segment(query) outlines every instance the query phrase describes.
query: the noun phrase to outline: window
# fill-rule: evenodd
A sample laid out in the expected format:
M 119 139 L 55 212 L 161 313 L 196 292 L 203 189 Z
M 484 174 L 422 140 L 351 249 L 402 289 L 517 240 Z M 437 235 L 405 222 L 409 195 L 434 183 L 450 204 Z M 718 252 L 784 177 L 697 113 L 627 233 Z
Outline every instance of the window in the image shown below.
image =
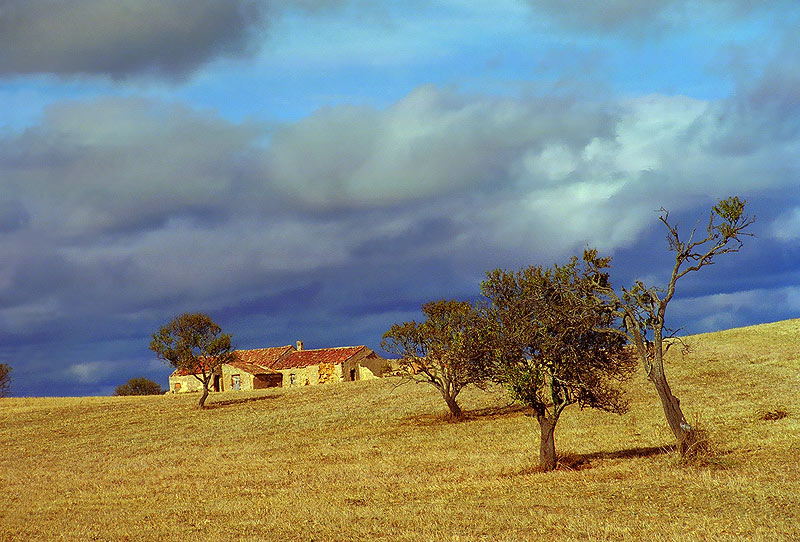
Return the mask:
M 232 389 L 235 390 L 240 390 L 240 375 L 238 374 L 234 374 L 236 375 L 232 375 Z
M 179 383 L 175 383 L 174 387 L 174 391 L 180 391 L 181 387 L 181 384 Z
M 290 374 L 290 385 L 295 385 L 296 383 L 296 374 Z

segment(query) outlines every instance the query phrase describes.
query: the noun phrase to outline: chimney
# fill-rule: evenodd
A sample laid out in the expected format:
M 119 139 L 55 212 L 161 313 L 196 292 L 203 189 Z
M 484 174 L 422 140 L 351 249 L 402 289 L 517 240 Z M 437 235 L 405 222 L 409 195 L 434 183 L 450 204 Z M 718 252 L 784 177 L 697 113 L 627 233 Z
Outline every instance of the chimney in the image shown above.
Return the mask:
M 303 349 L 303 341 L 301 340 L 297 340 L 296 343 L 296 350 L 298 351 L 302 351 Z

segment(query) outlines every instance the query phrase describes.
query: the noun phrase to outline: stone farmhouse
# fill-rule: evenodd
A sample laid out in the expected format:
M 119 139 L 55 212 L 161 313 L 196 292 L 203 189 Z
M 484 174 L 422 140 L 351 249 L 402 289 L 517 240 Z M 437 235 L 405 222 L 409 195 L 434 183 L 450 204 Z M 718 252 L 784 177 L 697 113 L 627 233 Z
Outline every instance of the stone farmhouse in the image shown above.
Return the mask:
M 234 360 L 221 366 L 212 379 L 211 391 L 227 391 L 300 386 L 360 380 L 381 377 L 388 368 L 389 362 L 364 345 L 304 350 L 302 341 L 297 341 L 297 346 L 286 346 L 234 351 Z M 187 371 L 176 370 L 169 376 L 169 390 L 174 393 L 202 391 L 202 383 Z

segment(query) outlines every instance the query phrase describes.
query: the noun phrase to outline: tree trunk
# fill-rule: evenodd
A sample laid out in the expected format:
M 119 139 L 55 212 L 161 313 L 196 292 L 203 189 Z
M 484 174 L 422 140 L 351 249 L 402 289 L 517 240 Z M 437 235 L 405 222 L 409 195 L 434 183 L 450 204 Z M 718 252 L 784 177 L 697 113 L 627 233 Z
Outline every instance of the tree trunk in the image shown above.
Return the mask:
M 453 397 L 444 390 L 440 390 L 450 411 L 452 417 L 456 419 L 460 419 L 463 417 L 463 413 L 460 407 L 457 403 L 455 397 Z
M 652 360 L 648 356 L 648 349 L 643 336 L 631 317 L 626 317 L 625 325 L 628 330 L 633 330 L 631 337 L 641 361 L 649 379 L 657 390 L 667 422 L 676 439 L 677 450 L 683 456 L 692 449 L 697 440 L 696 430 L 688 424 L 680 406 L 680 400 L 672 394 L 664 371 L 663 354 L 664 350 L 662 337 L 663 319 L 663 313 L 659 317 L 662 324 L 654 326 L 654 341 L 652 347 Z
M 200 399 L 199 403 L 200 409 L 204 408 L 204 404 L 209 394 L 208 388 L 206 384 L 203 387 L 203 392 Z
M 551 420 L 545 415 L 536 415 L 540 426 L 540 468 L 546 472 L 555 469 L 556 465 L 556 456 L 554 440 L 555 421 Z
M 670 387 L 663 372 L 663 367 L 656 366 L 650 375 L 650 379 L 654 385 L 660 397 L 665 417 L 676 439 L 678 452 L 683 456 L 687 454 L 695 443 L 697 439 L 696 433 L 693 427 L 687 422 L 680 406 L 680 400 L 672 394 Z

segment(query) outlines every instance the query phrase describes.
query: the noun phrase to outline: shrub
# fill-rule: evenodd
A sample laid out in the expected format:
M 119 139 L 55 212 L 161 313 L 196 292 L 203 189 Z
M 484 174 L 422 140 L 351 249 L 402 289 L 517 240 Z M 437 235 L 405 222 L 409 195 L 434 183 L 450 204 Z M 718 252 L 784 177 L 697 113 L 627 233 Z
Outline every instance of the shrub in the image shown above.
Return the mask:
M 165 392 L 158 383 L 146 378 L 132 378 L 126 383 L 117 387 L 113 395 L 120 396 L 153 395 L 159 395 Z

